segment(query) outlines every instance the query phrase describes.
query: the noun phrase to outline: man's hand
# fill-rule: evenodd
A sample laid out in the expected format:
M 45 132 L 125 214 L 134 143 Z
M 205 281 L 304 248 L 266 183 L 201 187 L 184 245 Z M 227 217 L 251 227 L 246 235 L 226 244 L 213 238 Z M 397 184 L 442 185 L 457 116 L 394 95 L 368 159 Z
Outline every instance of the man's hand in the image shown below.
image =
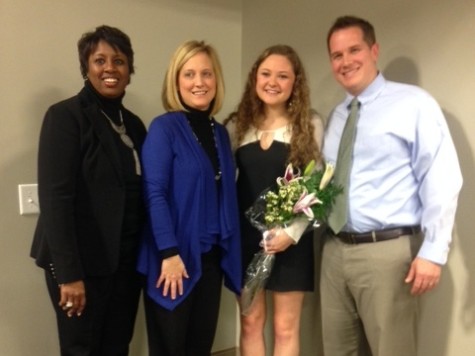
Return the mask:
M 411 264 L 410 269 L 405 279 L 405 283 L 412 283 L 411 294 L 414 295 L 421 295 L 426 292 L 431 290 L 437 286 L 439 282 L 441 273 L 441 266 L 433 262 L 417 257 L 416 257 Z

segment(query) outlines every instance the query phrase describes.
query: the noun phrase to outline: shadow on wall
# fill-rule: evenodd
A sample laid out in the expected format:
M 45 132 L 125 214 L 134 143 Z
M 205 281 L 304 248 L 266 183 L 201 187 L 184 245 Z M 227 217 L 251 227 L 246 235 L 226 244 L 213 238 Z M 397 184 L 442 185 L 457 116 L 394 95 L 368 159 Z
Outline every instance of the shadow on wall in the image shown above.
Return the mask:
M 475 273 L 475 260 L 473 257 L 473 251 L 475 251 L 475 240 L 472 235 L 475 230 L 475 222 L 473 214 L 473 203 L 475 200 L 475 162 L 470 143 L 463 128 L 460 124 L 460 121 L 451 114 L 444 111 L 458 154 L 464 180 L 464 184 L 459 199 L 456 220 L 457 239 L 453 243 L 459 246 L 467 277 L 464 286 L 464 293 L 460 318 L 462 327 L 463 326 L 467 332 L 475 328 L 475 279 L 473 276 Z
M 386 79 L 399 82 L 415 85 L 419 85 L 419 76 L 417 67 L 413 61 L 409 58 L 403 57 L 398 57 L 389 62 L 385 69 L 384 68 L 383 73 Z

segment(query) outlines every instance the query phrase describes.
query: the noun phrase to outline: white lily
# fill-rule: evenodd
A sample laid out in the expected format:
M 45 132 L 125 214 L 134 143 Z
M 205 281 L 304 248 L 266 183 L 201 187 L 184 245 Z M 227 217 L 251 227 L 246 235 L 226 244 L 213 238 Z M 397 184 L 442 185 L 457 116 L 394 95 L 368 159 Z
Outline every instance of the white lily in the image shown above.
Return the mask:
M 328 184 L 331 180 L 333 176 L 335 168 L 335 166 L 334 165 L 330 163 L 326 163 L 325 167 L 325 171 L 320 182 L 319 189 L 319 190 L 323 190 Z

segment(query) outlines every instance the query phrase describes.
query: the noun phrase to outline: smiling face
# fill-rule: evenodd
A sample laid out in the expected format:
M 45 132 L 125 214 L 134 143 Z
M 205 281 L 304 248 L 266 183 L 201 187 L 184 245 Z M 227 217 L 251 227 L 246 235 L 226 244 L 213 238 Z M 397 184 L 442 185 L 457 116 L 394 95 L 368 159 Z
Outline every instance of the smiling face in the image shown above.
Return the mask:
M 377 44 L 370 45 L 364 41 L 363 32 L 359 27 L 354 26 L 335 31 L 331 36 L 329 40 L 329 50 L 332 69 L 335 78 L 350 94 L 357 96 L 368 87 L 378 74 L 377 65 L 377 61 L 379 53 L 379 48 Z
M 260 65 L 257 70 L 256 87 L 256 92 L 259 98 L 267 105 L 271 107 L 280 107 L 285 108 L 288 100 L 291 96 L 295 79 L 295 74 L 291 62 L 283 55 L 272 54 L 265 59 Z
M 203 111 L 208 109 L 212 100 L 216 97 L 216 78 L 213 67 L 212 62 L 207 53 L 203 52 L 199 52 L 188 60 L 181 69 L 178 74 L 178 88 L 181 98 L 186 105 L 192 108 Z
M 109 98 L 115 98 L 121 96 L 124 92 L 126 87 L 130 81 L 129 67 L 127 57 L 121 52 L 115 49 L 106 42 L 102 40 L 98 42 L 96 49 L 92 52 L 88 59 L 88 69 L 87 76 L 90 82 L 97 92 L 103 96 Z

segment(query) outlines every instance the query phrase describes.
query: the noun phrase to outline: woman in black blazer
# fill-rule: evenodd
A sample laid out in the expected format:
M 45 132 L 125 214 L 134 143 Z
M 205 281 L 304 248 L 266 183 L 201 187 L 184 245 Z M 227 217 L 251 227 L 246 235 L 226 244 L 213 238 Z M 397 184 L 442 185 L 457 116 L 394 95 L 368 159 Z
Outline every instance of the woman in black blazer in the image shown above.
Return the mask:
M 130 82 L 130 75 L 134 73 L 132 48 L 129 37 L 117 28 L 101 26 L 94 31 L 84 34 L 78 42 L 78 48 L 81 70 L 86 84 L 76 96 L 50 106 L 45 116 L 40 136 L 38 163 L 39 198 L 41 211 L 30 254 L 44 270 L 49 293 L 56 313 L 62 355 L 127 355 L 129 343 L 132 337 L 140 290 L 140 279 L 135 270 L 138 242 L 145 218 L 142 196 L 141 171 L 139 157 L 146 130 L 140 119 L 122 105 L 126 87 Z

